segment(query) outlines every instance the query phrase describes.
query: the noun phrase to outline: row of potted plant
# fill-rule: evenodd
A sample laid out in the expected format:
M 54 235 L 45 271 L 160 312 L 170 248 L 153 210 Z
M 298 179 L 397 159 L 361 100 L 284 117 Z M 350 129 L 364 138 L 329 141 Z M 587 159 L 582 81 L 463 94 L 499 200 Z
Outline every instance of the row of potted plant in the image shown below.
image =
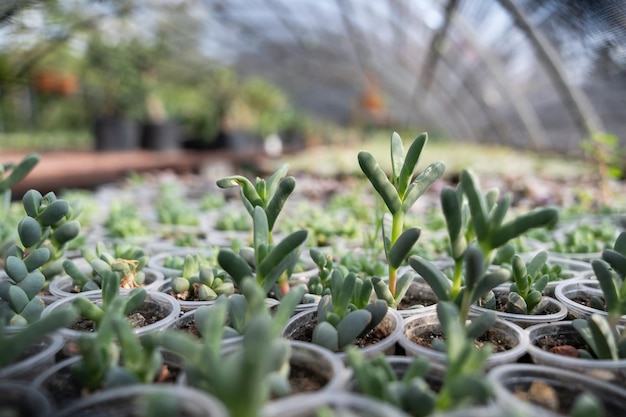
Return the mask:
M 276 415 L 308 415 L 314 407 L 323 415 L 343 415 L 356 391 L 360 402 L 385 415 L 432 415 L 471 405 L 484 415 L 504 413 L 502 404 L 512 402 L 520 415 L 559 413 L 604 408 L 606 415 L 617 415 L 625 399 L 620 320 L 626 304 L 621 294 L 626 258 L 626 234 L 589 265 L 590 274 L 579 280 L 595 297 L 596 313 L 570 322 L 562 321 L 566 308 L 550 297 L 547 283 L 558 275 L 547 252 L 504 256 L 508 244 L 533 229 L 556 224 L 558 211 L 551 207 L 520 214 L 510 213 L 510 196 L 481 191 L 476 176 L 465 170 L 457 187 L 443 187 L 440 197 L 450 256 L 435 262 L 412 252 L 423 231 L 404 223 L 412 206 L 443 173 L 443 163 L 435 163 L 414 178 L 414 171 L 427 138 L 421 134 L 405 152 L 401 138 L 394 133 L 391 140 L 392 174 L 388 177 L 373 156 L 365 152 L 358 154 L 361 168 L 383 204 L 378 227 L 383 240 L 377 258 L 384 269 L 373 276 L 349 269 L 333 251 L 338 248 L 302 250 L 309 242 L 307 228 L 280 234 L 276 223 L 296 185 L 284 165 L 266 179 L 257 178 L 254 183 L 239 175 L 218 180 L 217 187 L 237 189 L 250 220 L 251 237 L 240 248 L 229 245 L 185 251 L 161 258 L 170 271 L 156 280 L 163 284 L 146 290 L 148 273 L 163 273 L 150 267 L 150 255 L 132 245 L 97 243 L 95 251 L 83 246 L 80 258 L 60 262 L 70 284 L 67 293 L 46 307 L 40 291 L 62 281 L 60 274 L 47 280 L 43 272 L 52 246 L 63 260 L 63 250 L 79 233 L 57 232 L 76 217 L 65 200 L 32 192 L 21 201 L 27 214 L 17 225 L 19 240 L 8 250 L 0 293 L 11 324 L 22 326 L 3 328 L 2 338 L 8 345 L 25 347 L 44 334 L 64 336 L 58 351 L 72 363 L 44 364 L 49 369 L 33 381 L 32 373 L 10 378 L 23 378 L 49 393 L 54 390 L 46 381 L 53 372 L 65 367 L 65 379 L 72 381 L 74 393 L 86 390 L 90 407 L 112 387 L 129 384 L 148 386 L 169 380 L 201 391 L 212 414 L 228 412 L 233 416 Z M 529 382 L 548 371 L 544 384 L 565 379 L 571 398 L 562 398 L 558 385 L 549 405 L 532 396 L 537 387 Z M 587 351 L 572 347 L 581 358 L 556 362 L 560 368 L 575 369 L 579 374 L 536 364 L 526 367 L 516 363 L 528 359 L 544 365 L 556 354 L 544 350 L 568 351 L 576 338 L 586 341 Z M 541 326 L 533 322 L 544 315 L 558 337 L 569 335 L 546 348 L 532 347 Z M 155 413 L 185 408 L 186 403 L 177 402 L 173 395 L 157 400 L 158 393 L 143 405 Z M 60 389 L 54 406 L 61 416 L 77 413 L 80 403 Z M 294 396 L 297 375 L 323 381 L 301 393 Z M 309 263 L 313 273 L 298 275 L 296 266 Z M 419 293 L 427 294 L 435 307 L 424 307 Z M 596 365 L 580 375 L 586 359 Z M 527 400 L 511 400 L 511 392 L 516 392 Z M 294 403 L 308 404 L 307 410 L 296 410 Z M 504 314 L 519 315 L 518 325 Z M 410 308 L 404 309 L 402 301 L 408 295 Z M 30 302 L 42 309 L 31 312 Z M 499 305 L 504 311 L 485 310 Z M 362 407 L 351 412 L 366 415 Z M 331 394 L 339 390 L 347 399 Z M 569 323 L 576 333 L 564 330 Z M 362 400 L 364 394 L 376 400 Z

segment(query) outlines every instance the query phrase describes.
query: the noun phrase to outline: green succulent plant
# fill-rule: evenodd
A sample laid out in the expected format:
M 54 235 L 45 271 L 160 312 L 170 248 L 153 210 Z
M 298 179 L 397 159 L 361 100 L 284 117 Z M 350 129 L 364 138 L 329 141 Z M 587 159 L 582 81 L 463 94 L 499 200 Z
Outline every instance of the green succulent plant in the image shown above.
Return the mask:
M 77 219 L 80 214 L 81 206 L 71 206 L 66 200 L 59 199 L 52 191 L 43 196 L 37 190 L 28 190 L 21 201 L 28 217 L 23 218 L 18 225 L 18 231 L 22 246 L 14 245 L 7 250 L 8 255 L 21 256 L 36 247 L 46 247 L 50 253 L 50 259 L 41 267 L 41 271 L 48 281 L 63 272 L 62 267 L 65 252 L 69 243 L 78 237 L 80 233 L 80 224 Z
M 217 261 L 217 255 L 218 251 L 216 248 L 212 248 L 207 251 L 202 253 L 195 253 L 191 255 L 195 260 L 198 264 L 199 269 L 209 268 L 213 268 L 219 265 Z M 185 262 L 187 256 L 175 255 L 169 255 L 164 258 L 163 262 L 163 266 L 170 269 L 174 269 L 182 272 Z
M 251 319 L 256 316 L 266 314 L 268 307 L 266 303 L 266 296 L 261 288 L 251 278 L 247 278 L 242 282 L 241 293 L 234 294 L 227 298 L 227 316 L 223 331 L 223 338 L 225 339 L 244 335 L 249 329 Z M 283 298 L 278 306 L 272 314 L 276 323 L 286 323 L 305 293 L 305 288 L 302 286 L 295 287 Z M 204 323 L 208 320 L 210 315 L 219 310 L 212 309 L 212 306 L 203 306 L 196 310 L 194 317 L 201 336 L 206 337 L 212 337 L 201 332 L 205 328 Z
M 585 358 L 593 358 L 592 353 L 597 359 L 614 360 L 626 359 L 626 330 L 619 330 L 617 326 L 612 326 L 606 317 L 598 314 L 592 314 L 589 319 L 584 319 L 580 318 L 573 320 L 572 325 L 583 338 L 591 349 L 591 353 L 579 348 L 579 356 Z
M 368 359 L 357 349 L 353 348 L 347 349 L 347 358 L 359 388 L 367 396 L 389 403 L 415 417 L 426 417 L 438 411 L 445 411 L 471 405 L 486 405 L 493 396 L 493 389 L 484 374 L 484 365 L 491 351 L 490 345 L 486 345 L 478 349 L 471 333 L 457 321 L 458 309 L 454 304 L 443 302 L 437 306 L 437 313 L 446 337 L 445 350 L 447 356 L 445 370 L 441 376 L 441 388 L 437 391 L 428 384 L 427 378 L 430 367 L 427 358 L 415 357 L 402 376 L 398 376 L 384 355 L 379 355 Z
M 607 312 L 607 317 L 594 313 L 589 319 L 575 319 L 572 324 L 591 348 L 596 357 L 603 359 L 615 359 L 626 358 L 626 330 L 620 330 L 619 325 L 621 319 L 626 312 L 626 232 L 621 232 L 616 239 L 612 249 L 605 249 L 602 253 L 602 259 L 592 260 L 592 266 L 604 298 L 604 305 Z
M 371 281 L 367 279 L 363 280 L 354 273 L 348 273 L 345 277 L 340 270 L 334 269 L 330 278 L 330 293 L 322 296 L 317 309 L 317 323 L 313 331 L 312 342 L 325 347 L 333 351 L 340 351 L 360 337 L 368 333 L 382 321 L 387 313 L 388 307 L 386 301 L 382 300 L 370 301 L 373 288 Z
M 600 252 L 611 247 L 615 239 L 615 225 L 609 221 L 605 221 L 598 224 L 591 224 L 580 222 L 571 230 L 565 232 L 562 237 L 558 238 L 553 237 L 552 241 L 553 245 L 551 251 L 556 253 L 577 254 L 586 254 Z
M 120 288 L 125 289 L 130 289 L 143 286 L 145 282 L 145 273 L 143 269 L 147 264 L 149 257 L 140 247 L 129 244 L 115 244 L 111 250 L 104 242 L 98 242 L 94 251 L 87 247 L 82 247 L 81 252 L 82 256 L 90 265 L 92 269 L 91 273 L 86 273 L 77 266 L 75 262 L 69 259 L 63 262 L 63 267 L 66 273 L 73 279 L 75 288 L 80 292 L 94 290 L 98 290 L 103 287 L 104 279 L 107 275 L 109 271 L 114 270 L 120 278 Z
M 12 202 L 12 188 L 26 177 L 38 163 L 41 157 L 35 153 L 31 153 L 23 158 L 19 163 L 8 163 L 0 164 L 0 255 L 4 258 L 7 247 L 12 244 L 13 240 L 18 236 L 15 233 L 12 210 L 13 206 Z
M 257 177 L 254 184 L 248 179 L 240 175 L 230 176 L 217 180 L 217 186 L 224 189 L 227 188 L 240 187 L 240 192 L 241 200 L 246 210 L 254 221 L 256 207 L 260 207 L 265 212 L 265 216 L 267 220 L 269 242 L 273 243 L 272 233 L 278 216 L 282 210 L 288 198 L 295 189 L 295 178 L 291 176 L 287 177 L 288 165 L 284 164 L 276 169 L 272 175 L 267 180 Z
M 189 208 L 184 199 L 178 196 L 162 196 L 158 198 L 155 205 L 157 216 L 157 220 L 160 224 L 167 225 L 196 226 L 200 224 L 200 219 L 197 213 Z
M 511 196 L 508 192 L 498 201 L 499 190 L 493 189 L 484 195 L 480 190 L 476 176 L 470 170 L 462 170 L 460 185 L 455 189 L 447 186 L 443 188 L 440 194 L 441 207 L 446 221 L 450 247 L 449 252 L 454 264 L 452 276 L 448 278 L 432 264 L 418 256 L 411 256 L 410 264 L 418 273 L 428 275 L 427 281 L 441 300 L 455 300 L 462 290 L 463 285 L 468 286 L 468 277 L 463 276 L 464 266 L 470 259 L 473 264 L 478 250 L 483 264 L 482 269 L 486 271 L 493 263 L 497 250 L 533 228 L 544 227 L 554 224 L 558 218 L 558 211 L 551 207 L 536 209 L 505 222 L 510 205 Z M 492 306 L 493 298 L 484 299 L 493 288 L 507 280 L 505 271 L 500 271 L 495 274 L 488 274 L 489 279 L 484 280 L 482 285 L 491 286 L 488 290 L 479 286 L 482 295 L 472 301 L 472 303 L 482 298 L 487 307 Z M 465 296 L 461 308 L 462 316 L 466 316 L 465 307 L 470 299 Z M 474 253 L 468 258 L 470 247 Z
M 280 297 L 289 292 L 288 278 L 290 270 L 294 267 L 298 260 L 301 252 L 301 248 L 306 241 L 308 233 L 306 230 L 299 230 L 285 237 L 276 245 L 272 244 L 270 238 L 270 228 L 265 210 L 258 205 L 254 209 L 253 221 L 254 231 L 252 248 L 243 248 L 237 253 L 229 248 L 221 248 L 218 254 L 218 263 L 232 278 L 239 285 L 245 277 L 255 277 L 256 281 L 268 295 L 273 289 L 278 282 L 280 287 L 276 294 Z
M 592 267 L 601 289 L 604 297 L 609 323 L 613 326 L 617 325 L 622 315 L 626 315 L 626 232 L 621 232 L 616 239 L 612 249 L 606 249 L 602 251 L 602 260 L 595 259 L 591 261 Z
M 304 244 L 309 234 L 306 230 L 299 230 L 290 234 L 273 248 L 274 243 L 273 232 L 277 219 L 287 200 L 295 188 L 295 177 L 287 177 L 288 165 L 284 164 L 277 168 L 267 180 L 257 177 L 254 185 L 245 177 L 238 175 L 223 178 L 217 181 L 217 186 L 221 188 L 240 187 L 240 194 L 242 203 L 252 219 L 253 237 L 253 257 L 250 251 L 247 256 L 243 253 L 243 257 L 254 261 L 257 280 L 269 292 L 277 281 L 280 287 L 280 293 L 284 294 L 289 291 L 288 278 L 288 269 L 293 267 L 299 255 L 299 247 Z M 218 256 L 237 272 L 240 277 L 246 276 L 248 272 L 241 262 L 236 266 L 236 257 L 230 252 L 222 250 Z M 222 265 L 229 273 L 227 268 Z
M 89 298 L 81 295 L 76 296 L 72 301 L 71 305 L 78 310 L 81 317 L 93 321 L 96 332 L 99 328 L 100 324 L 107 315 L 109 308 L 113 305 L 121 304 L 124 317 L 126 317 L 143 304 L 147 294 L 145 289 L 141 288 L 135 288 L 131 290 L 126 294 L 120 294 L 121 273 L 117 272 L 112 268 L 107 270 L 102 270 L 102 298 L 101 302 L 97 304 L 92 302 Z M 122 301 L 115 301 L 119 298 Z
M 229 299 L 222 296 L 218 298 L 214 304 L 204 311 L 211 311 L 197 324 L 202 335 L 209 335 L 200 339 L 179 331 L 171 330 L 146 335 L 165 349 L 184 358 L 185 370 L 190 385 L 210 393 L 223 402 L 233 417 L 256 417 L 261 409 L 271 396 L 285 395 L 290 389 L 287 377 L 289 373 L 290 344 L 279 336 L 292 312 L 281 304 L 278 314 L 271 316 L 268 308 L 257 298 L 256 307 L 248 309 L 249 313 L 255 312 L 248 316 L 241 343 L 225 349 L 222 344 L 225 326 L 228 322 Z M 247 291 L 256 285 L 258 295 L 264 293 L 258 287 L 254 280 L 249 278 L 240 284 Z M 287 303 L 293 308 L 298 301 L 298 294 L 294 293 L 288 295 Z
M 56 264 L 61 258 L 65 245 L 79 234 L 80 226 L 76 220 L 68 220 L 71 215 L 71 210 L 69 205 L 65 200 L 57 199 L 54 193 L 48 193 L 44 198 L 38 191 L 30 190 L 25 195 L 22 202 L 27 215 L 19 221 L 17 228 L 19 240 L 10 246 L 7 251 L 4 267 L 9 279 L 0 281 L 0 298 L 6 301 L 8 307 L 13 313 L 9 321 L 12 325 L 23 325 L 31 323 L 39 318 L 45 305 L 38 295 L 47 285 L 46 274 L 51 277 L 57 274 Z
M 543 297 L 543 292 L 549 281 L 549 275 L 543 273 L 543 268 L 547 261 L 548 255 L 546 251 L 539 251 L 527 265 L 519 255 L 514 255 L 512 262 L 512 270 L 513 282 L 510 287 L 510 291 L 508 295 L 506 307 L 507 312 L 518 314 L 540 314 L 545 311 L 549 301 Z
M 372 154 L 366 151 L 359 152 L 358 161 L 361 169 L 385 204 L 389 212 L 383 217 L 382 231 L 384 247 L 384 252 L 388 262 L 388 282 L 386 291 L 382 291 L 382 286 L 375 286 L 379 298 L 386 300 L 391 307 L 396 308 L 398 304 L 406 292 L 413 277 L 410 273 L 404 275 L 398 280 L 397 271 L 420 236 L 420 229 L 415 227 L 404 230 L 404 216 L 422 194 L 438 179 L 442 176 L 445 170 L 445 165 L 439 161 L 431 164 L 419 175 L 413 179 L 413 174 L 418 163 L 419 158 L 428 138 L 426 133 L 421 134 L 413 141 L 405 155 L 403 141 L 395 131 L 391 137 L 390 147 L 391 151 L 392 171 L 391 177 L 387 176 Z
M 485 266 L 491 265 L 495 254 L 495 250 L 534 228 L 554 226 L 558 220 L 558 210 L 553 207 L 546 207 L 538 208 L 517 216 L 505 222 L 511 203 L 511 193 L 506 193 L 499 199 L 499 189 L 493 189 L 485 194 L 481 192 L 477 178 L 469 169 L 462 170 L 460 187 L 463 195 L 466 199 L 470 217 L 463 213 L 461 194 L 450 189 L 442 189 L 441 200 L 451 242 L 453 258 L 458 259 L 470 243 L 475 240 L 484 254 Z
M 464 324 L 468 317 L 470 306 L 479 300 L 483 300 L 483 304 L 489 308 L 494 307 L 495 301 L 492 290 L 510 279 L 511 273 L 508 269 L 502 268 L 493 272 L 486 271 L 483 253 L 476 245 L 471 245 L 464 252 L 463 262 L 465 283 L 464 287 L 457 291 L 451 280 L 433 263 L 417 256 L 412 256 L 409 260 L 409 264 L 417 273 L 421 275 L 434 292 L 440 301 L 454 302 L 460 308 L 459 321 Z
M 71 366 L 71 375 L 82 387 L 90 390 L 141 383 L 152 383 L 161 369 L 163 361 L 159 347 L 147 338 L 139 338 L 126 317 L 127 301 L 120 297 L 112 300 L 99 324 L 96 334 L 85 334 L 79 339 L 78 344 L 81 359 Z
M 177 298 L 184 300 L 214 301 L 220 295 L 232 295 L 235 291 L 234 284 L 226 277 L 226 273 L 222 270 L 215 268 L 201 268 L 203 256 L 199 254 L 187 255 L 183 264 L 182 275 L 171 278 L 171 286 L 173 295 Z
M 327 255 L 315 248 L 310 248 L 309 253 L 319 272 L 308 280 L 307 285 L 308 291 L 309 293 L 321 296 L 329 292 L 329 283 L 334 267 L 334 263 L 332 257 Z
M 122 238 L 135 238 L 149 235 L 150 231 L 146 222 L 142 219 L 136 206 L 129 202 L 123 201 L 115 201 L 111 204 L 109 212 L 102 225 L 106 228 L 109 237 Z

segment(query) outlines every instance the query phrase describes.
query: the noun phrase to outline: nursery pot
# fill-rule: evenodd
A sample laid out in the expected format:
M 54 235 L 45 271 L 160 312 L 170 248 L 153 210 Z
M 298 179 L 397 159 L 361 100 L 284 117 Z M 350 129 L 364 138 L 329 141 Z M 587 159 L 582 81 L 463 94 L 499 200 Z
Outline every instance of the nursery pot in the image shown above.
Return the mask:
M 157 122 L 145 122 L 142 127 L 141 144 L 143 149 L 161 151 L 179 149 L 180 147 L 181 134 L 179 124 L 172 120 Z
M 168 412 L 167 416 L 194 417 L 228 417 L 228 413 L 223 404 L 213 396 L 190 387 L 153 384 L 138 384 L 113 388 L 96 393 L 74 403 L 56 412 L 55 417 L 101 417 L 108 416 L 131 417 L 147 415 L 147 406 L 151 402 L 163 412 L 163 404 L 173 407 Z
M 606 317 L 608 315 L 606 311 L 586 305 L 586 303 L 591 296 L 604 300 L 602 291 L 597 280 L 585 277 L 572 280 L 565 280 L 555 287 L 555 297 L 567 307 L 568 311 L 568 317 L 572 319 L 577 318 L 589 319 L 592 314 L 598 314 Z M 620 323 L 626 324 L 626 315 L 621 318 Z
M 385 357 L 386 361 L 390 365 L 398 380 L 401 380 L 404 376 L 407 370 L 416 357 L 409 356 L 390 355 Z M 442 386 L 445 373 L 445 368 L 443 365 L 430 362 L 428 372 L 424 378 L 428 385 L 433 391 L 438 392 Z M 355 378 L 352 368 L 348 367 L 349 375 L 349 379 L 346 387 L 348 391 L 360 394 L 362 393 Z
M 310 394 L 302 394 L 289 397 L 283 400 L 274 401 L 265 406 L 261 414 L 262 417 L 314 417 L 318 416 L 317 411 L 322 408 L 328 409 L 332 410 L 334 416 L 386 417 L 409 417 L 409 415 L 390 405 L 359 394 L 337 391 L 335 392 L 329 392 Z
M 113 116 L 109 117 L 103 117 L 96 120 L 94 125 L 95 145 L 95 150 L 100 151 L 134 150 L 140 148 L 140 126 L 137 121 L 121 116 Z
M 574 402 L 578 396 L 584 392 L 594 395 L 604 406 L 604 417 L 619 417 L 623 416 L 626 399 L 626 390 L 609 383 L 569 370 L 551 366 L 518 363 L 502 365 L 494 368 L 488 373 L 488 377 L 493 383 L 496 395 L 496 402 L 501 405 L 503 409 L 517 408 L 526 412 L 522 415 L 549 417 L 568 415 Z M 531 388 L 532 384 L 535 384 L 536 395 Z
M 442 333 L 436 310 L 430 310 L 405 319 L 404 327 L 398 342 L 405 350 L 407 356 L 423 356 L 435 363 L 445 365 L 446 359 L 445 353 L 423 345 L 417 342 L 415 338 L 423 336 L 430 340 L 434 337 L 442 337 Z M 501 364 L 514 362 L 525 354 L 528 344 L 528 335 L 519 325 L 498 318 L 483 337 L 487 341 L 496 340 L 504 342 L 504 345 L 500 346 L 499 351 L 494 351 L 487 360 L 486 367 L 490 368 Z
M 72 278 L 68 275 L 64 275 L 56 278 L 50 283 L 49 287 L 50 293 L 59 298 L 62 298 L 74 295 L 79 293 L 74 291 L 74 283 Z M 141 288 L 145 288 L 147 290 L 158 289 L 164 280 L 164 276 L 162 272 L 149 268 L 145 268 L 141 270 L 145 273 L 145 281 Z M 82 272 L 90 273 L 89 269 Z
M 32 386 L 36 389 L 46 394 L 51 401 L 54 407 L 61 409 L 109 391 L 116 389 L 115 387 L 109 388 L 101 388 L 91 392 L 86 397 L 80 382 L 73 378 L 71 374 L 71 367 L 82 359 L 80 355 L 75 355 L 61 361 L 39 374 L 33 381 Z M 180 358 L 166 351 L 162 351 L 163 363 L 170 369 L 180 370 L 182 366 Z M 182 377 L 182 372 L 178 372 L 177 379 L 171 378 L 156 385 L 165 386 L 167 390 L 179 384 Z
M 21 417 L 48 417 L 52 409 L 50 402 L 45 395 L 33 387 L 22 382 L 5 380 L 0 380 L 0 391 L 2 394 L 0 397 L 0 411 L 4 416 Z
M 228 417 L 229 414 L 223 404 L 216 398 L 208 394 L 192 388 L 183 386 L 164 386 L 156 384 L 144 384 L 125 386 L 100 392 L 59 411 L 54 417 L 103 417 L 107 416 L 132 417 L 146 415 L 146 408 L 148 403 L 167 399 L 167 404 L 173 407 L 172 413 L 166 415 L 173 417 Z M 156 403 L 159 408 L 162 403 Z
M 148 291 L 144 303 L 135 312 L 147 309 L 150 315 L 156 317 L 155 321 L 149 324 L 143 324 L 139 322 L 133 323 L 133 327 L 135 327 L 135 333 L 139 335 L 145 334 L 149 332 L 162 330 L 168 327 L 180 314 L 180 307 L 176 299 L 166 294 L 156 291 L 152 290 Z M 102 294 L 100 290 L 89 291 L 63 298 L 46 307 L 42 313 L 43 317 L 58 309 L 65 308 L 71 304 L 75 297 L 82 296 L 86 297 L 95 303 L 100 303 Z M 75 325 L 58 329 L 57 332 L 63 336 L 66 341 L 76 342 L 83 335 L 90 331 L 86 327 L 83 331 L 74 329 Z M 122 290 L 121 294 L 127 293 L 127 290 Z
M 194 336 L 201 337 L 195 325 L 195 314 L 198 308 L 194 308 L 187 311 L 183 310 L 182 315 L 175 319 L 170 326 L 170 328 L 189 333 Z M 266 298 L 265 301 L 266 305 L 271 309 L 277 307 L 279 303 L 277 300 L 270 298 Z M 224 339 L 222 343 L 225 344 L 235 343 L 241 341 L 242 336 L 236 336 L 230 338 Z
M 557 300 L 546 296 L 541 298 L 548 303 L 546 308 L 543 313 L 535 314 L 521 314 L 511 313 L 506 311 L 506 304 L 509 291 L 497 288 L 493 290 L 496 300 L 496 309 L 492 310 L 475 305 L 471 305 L 471 310 L 477 314 L 481 314 L 490 311 L 494 311 L 498 318 L 514 323 L 524 328 L 540 323 L 549 323 L 564 320 L 567 316 L 567 309 L 564 304 Z
M 40 340 L 29 347 L 15 360 L 10 364 L 0 369 L 0 380 L 9 379 L 30 382 L 38 375 L 56 363 L 55 355 L 62 349 L 64 342 L 62 336 L 56 333 L 50 333 L 43 335 Z M 9 335 L 19 330 L 19 328 L 12 330 L 6 330 Z
M 369 333 L 372 334 L 377 333 L 381 338 L 374 342 L 368 342 L 366 337 L 358 339 L 356 344 L 361 350 L 365 356 L 371 356 L 381 352 L 387 355 L 391 355 L 395 354 L 396 348 L 396 344 L 402 332 L 403 324 L 403 317 L 396 310 L 389 308 L 385 317 L 380 324 Z M 317 322 L 317 309 L 310 309 L 301 312 L 293 316 L 288 322 L 283 332 L 283 336 L 289 339 L 310 342 L 313 329 Z M 345 352 L 336 352 L 335 354 L 343 360 L 345 357 Z
M 527 328 L 529 339 L 528 352 L 534 363 L 568 370 L 582 375 L 586 375 L 626 388 L 626 359 L 613 360 L 585 359 L 555 353 L 566 349 L 561 346 L 578 348 L 586 345 L 583 338 L 573 326 L 571 321 L 562 321 L 555 323 L 536 324 Z
M 289 382 L 292 392 L 285 397 L 269 400 L 280 402 L 292 397 L 307 393 L 331 393 L 344 390 L 348 374 L 341 359 L 329 350 L 311 343 L 289 340 L 291 351 L 289 361 L 290 369 Z M 225 353 L 233 352 L 241 347 L 242 338 L 235 338 L 234 340 L 226 339 L 222 346 Z M 192 385 L 185 373 L 179 382 L 185 385 Z
M 398 311 L 403 318 L 407 318 L 417 314 L 419 314 L 429 310 L 435 310 L 438 299 L 436 295 L 429 285 L 420 277 L 416 276 L 409 286 L 405 295 L 400 302 L 398 307 Z

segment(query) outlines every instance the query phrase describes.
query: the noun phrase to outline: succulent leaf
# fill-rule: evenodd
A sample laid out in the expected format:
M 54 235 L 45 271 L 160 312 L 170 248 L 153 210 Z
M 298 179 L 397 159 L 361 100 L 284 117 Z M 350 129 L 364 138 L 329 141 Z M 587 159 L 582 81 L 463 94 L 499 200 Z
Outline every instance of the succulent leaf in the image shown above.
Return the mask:
M 5 271 L 14 281 L 18 282 L 25 278 L 28 273 L 28 269 L 24 262 L 19 258 L 15 256 L 8 256 L 5 261 Z
M 35 153 L 31 153 L 26 156 L 16 165 L 12 169 L 8 176 L 0 181 L 0 191 L 9 190 L 16 184 L 26 177 L 37 164 L 40 160 L 39 154 Z
M 391 138 L 391 144 L 390 148 L 391 152 L 392 172 L 392 181 L 396 186 L 400 195 L 402 195 L 406 186 L 409 182 L 405 182 L 404 189 L 401 189 L 401 184 L 400 177 L 405 158 L 403 141 L 397 132 L 393 132 Z
M 416 227 L 405 230 L 401 235 L 400 235 L 389 251 L 389 257 L 388 261 L 390 266 L 397 269 L 404 261 L 409 254 L 413 247 L 420 237 L 421 230 Z
M 418 256 L 411 256 L 409 259 L 410 266 L 420 275 L 421 275 L 435 293 L 440 301 L 450 301 L 450 294 L 451 282 L 434 264 Z
M 10 286 L 8 290 L 8 298 L 7 300 L 13 311 L 17 313 L 21 313 L 24 308 L 30 300 L 24 290 L 17 286 Z
M 253 272 L 248 263 L 241 258 L 230 248 L 221 248 L 218 254 L 218 262 L 223 269 L 232 277 L 235 282 L 240 283 L 244 277 L 253 277 Z
M 385 173 L 378 164 L 375 158 L 371 153 L 364 151 L 360 151 L 358 155 L 358 162 L 363 172 L 369 180 L 377 192 L 382 198 L 391 213 L 396 213 L 402 209 L 402 203 L 397 191 L 387 177 Z
M 42 226 L 52 226 L 63 218 L 68 212 L 69 208 L 69 204 L 64 200 L 54 200 L 36 217 Z
M 37 190 L 32 189 L 27 191 L 23 197 L 22 203 L 26 212 L 29 217 L 35 218 L 39 215 L 39 210 L 43 197 Z
M 473 226 L 478 240 L 482 241 L 486 239 L 489 232 L 488 228 L 487 211 L 486 203 L 484 197 L 481 193 L 474 174 L 467 170 L 463 170 L 461 176 L 461 187 L 468 200 L 468 205 L 471 213 Z M 501 246 L 499 245 L 494 245 L 494 247 Z
M 43 290 L 45 283 L 45 278 L 43 274 L 39 271 L 36 270 L 31 272 L 18 284 L 20 288 L 24 291 L 29 299 L 33 299 L 39 292 Z
M 349 313 L 335 326 L 338 336 L 338 345 L 339 349 L 342 349 L 349 344 L 353 343 L 359 335 L 363 333 L 372 319 L 372 315 L 370 311 L 363 309 L 359 310 L 356 310 Z
M 428 140 L 428 136 L 427 133 L 421 133 L 411 144 L 406 154 L 398 179 L 398 186 L 397 186 L 399 194 L 406 197 L 408 193 L 405 192 L 411 180 L 416 167 L 419 161 L 420 155 Z
M 53 232 L 52 236 L 58 243 L 62 245 L 76 238 L 80 233 L 80 223 L 76 220 L 71 220 L 66 222 L 61 225 Z
M 41 247 L 36 249 L 26 256 L 27 257 L 22 260 L 28 271 L 33 271 L 39 268 L 45 264 L 49 260 L 50 256 L 50 250 L 45 247 Z
M 269 230 L 273 230 L 276 220 L 288 198 L 295 189 L 296 182 L 294 177 L 287 177 L 280 182 L 276 191 L 273 195 L 267 206 L 266 211 Z
M 549 207 L 547 208 L 537 209 L 519 216 L 503 225 L 495 232 L 490 237 L 490 243 L 493 248 L 500 247 L 510 240 L 518 237 L 525 233 L 532 228 L 545 227 L 555 223 L 558 218 L 558 212 L 555 208 Z
M 27 216 L 20 220 L 17 227 L 20 240 L 24 247 L 28 248 L 33 246 L 37 244 L 41 240 L 43 233 L 40 225 L 38 221 L 32 217 Z
M 445 163 L 438 161 L 431 164 L 420 174 L 416 178 L 409 186 L 406 191 L 402 205 L 402 209 L 405 213 L 411 208 L 418 198 L 422 196 L 432 184 L 433 184 L 442 176 L 445 171 Z
M 313 332 L 312 339 L 313 343 L 327 348 L 334 352 L 339 351 L 339 335 L 337 330 L 329 323 L 324 321 L 318 323 L 315 328 Z

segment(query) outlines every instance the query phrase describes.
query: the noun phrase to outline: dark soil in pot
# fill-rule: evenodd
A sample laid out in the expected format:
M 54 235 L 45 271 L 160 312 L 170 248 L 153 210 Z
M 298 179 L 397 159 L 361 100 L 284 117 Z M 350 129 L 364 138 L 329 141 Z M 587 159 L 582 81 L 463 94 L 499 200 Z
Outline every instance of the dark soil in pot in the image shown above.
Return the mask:
M 592 351 L 590 347 L 578 333 L 562 332 L 543 336 L 533 341 L 532 343 L 543 350 L 548 351 L 552 353 L 575 358 L 579 356 L 579 350 L 582 349 L 592 354 Z
M 486 343 L 490 343 L 492 345 L 493 353 L 503 352 L 514 348 L 517 344 L 517 342 L 508 337 L 503 337 L 502 333 L 491 329 L 488 329 L 485 333 L 476 340 L 476 346 L 480 348 Z M 420 333 L 416 332 L 411 334 L 410 340 L 417 344 L 430 349 L 434 340 L 445 340 L 440 324 L 433 324 L 426 327 L 426 330 Z
M 418 308 L 421 306 L 425 307 L 433 305 L 437 303 L 438 299 L 432 290 L 428 286 L 418 285 L 414 283 L 409 286 L 409 288 L 397 307 L 398 310 L 406 310 Z
M 62 368 L 49 378 L 46 381 L 43 386 L 54 404 L 59 409 L 63 408 L 75 402 L 80 399 L 93 394 L 100 390 L 91 390 L 81 387 L 81 384 L 72 377 L 71 372 L 71 368 L 69 365 Z M 154 380 L 155 383 L 175 383 L 182 369 L 175 364 L 164 364 L 161 370 Z
M 44 338 L 34 343 L 27 348 L 23 350 L 20 354 L 9 363 L 5 366 L 9 366 L 13 364 L 17 363 L 37 354 L 47 348 L 51 343 L 49 337 L 44 337 Z
M 156 303 L 146 302 L 128 316 L 128 320 L 133 328 L 141 328 L 157 322 L 165 318 L 169 313 L 164 307 Z M 88 332 L 93 332 L 95 323 L 91 320 L 80 318 L 70 326 L 68 328 L 79 331 Z
M 298 364 L 290 363 L 289 383 L 291 388 L 291 395 L 296 394 L 319 391 L 321 389 L 329 382 L 327 377 L 308 366 Z

